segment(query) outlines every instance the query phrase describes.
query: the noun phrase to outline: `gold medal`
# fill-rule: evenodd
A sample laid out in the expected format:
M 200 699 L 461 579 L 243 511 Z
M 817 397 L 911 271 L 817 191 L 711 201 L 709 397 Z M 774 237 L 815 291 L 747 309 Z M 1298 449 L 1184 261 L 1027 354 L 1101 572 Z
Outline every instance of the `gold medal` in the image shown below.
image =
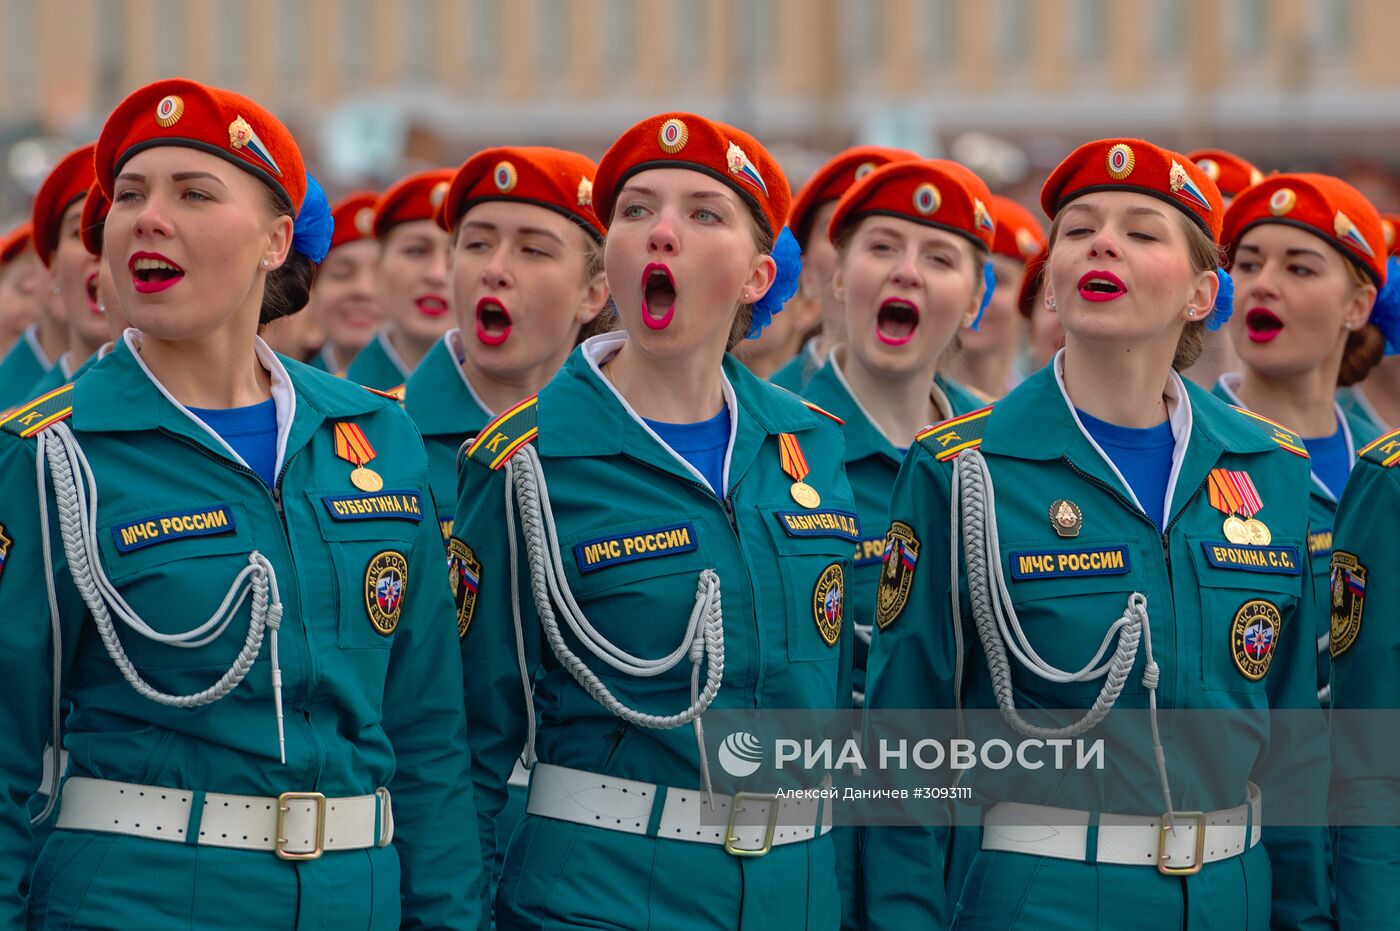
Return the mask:
M 791 485 L 790 492 L 795 502 L 807 509 L 814 509 L 820 506 L 821 500 L 819 493 L 809 485 L 799 480 Z
M 383 479 L 378 473 L 364 466 L 354 468 L 350 474 L 351 483 L 360 490 L 371 493 L 380 491 L 383 487 Z
M 1244 523 L 1248 536 L 1248 541 L 1251 545 L 1266 546 L 1271 543 L 1271 533 L 1266 525 L 1261 521 L 1255 518 L 1251 518 Z
M 1227 540 L 1231 543 L 1237 545 L 1244 545 L 1250 543 L 1250 534 L 1246 522 L 1236 515 L 1231 514 L 1223 523 L 1222 530 Z
M 780 463 L 782 470 L 794 481 L 790 489 L 791 496 L 802 508 L 814 509 L 820 506 L 821 498 L 817 491 L 803 480 L 811 471 L 797 437 L 793 434 L 784 433 L 779 435 Z

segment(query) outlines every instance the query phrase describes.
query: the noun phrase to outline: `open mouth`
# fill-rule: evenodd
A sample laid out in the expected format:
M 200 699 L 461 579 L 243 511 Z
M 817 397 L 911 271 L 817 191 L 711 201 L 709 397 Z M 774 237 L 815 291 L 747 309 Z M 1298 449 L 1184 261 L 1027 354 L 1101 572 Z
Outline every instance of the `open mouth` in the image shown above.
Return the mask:
M 512 318 L 504 306 L 495 298 L 485 297 L 478 302 L 476 308 L 476 334 L 479 341 L 488 346 L 500 345 L 508 339 L 512 330 Z
M 1260 307 L 1250 308 L 1245 317 L 1245 323 L 1250 341 L 1257 343 L 1267 343 L 1276 338 L 1284 327 L 1284 323 L 1278 316 L 1268 309 Z
M 1077 286 L 1080 296 L 1085 300 L 1091 302 L 1105 302 L 1114 300 L 1125 294 L 1127 290 L 1122 281 L 1113 273 L 1105 271 L 1090 271 L 1080 278 Z
M 671 322 L 674 316 L 677 297 L 677 291 L 674 280 L 668 266 L 652 263 L 645 268 L 642 280 L 643 299 L 642 304 L 642 321 L 650 328 L 656 330 L 665 329 Z
M 880 305 L 876 320 L 876 336 L 882 343 L 892 346 L 904 345 L 912 339 L 919 324 L 920 314 L 916 305 L 904 300 L 890 297 Z
M 95 272 L 88 276 L 85 282 L 85 294 L 90 312 L 100 316 L 103 312 L 99 299 L 98 290 L 98 274 Z
M 432 318 L 440 317 L 449 312 L 450 306 L 446 298 L 440 295 L 429 294 L 418 297 L 415 301 L 415 305 L 418 311 L 425 316 Z
M 138 293 L 147 294 L 159 292 L 168 289 L 181 281 L 185 275 L 184 270 L 169 259 L 156 253 L 138 252 L 131 257 L 128 264 L 135 289 Z

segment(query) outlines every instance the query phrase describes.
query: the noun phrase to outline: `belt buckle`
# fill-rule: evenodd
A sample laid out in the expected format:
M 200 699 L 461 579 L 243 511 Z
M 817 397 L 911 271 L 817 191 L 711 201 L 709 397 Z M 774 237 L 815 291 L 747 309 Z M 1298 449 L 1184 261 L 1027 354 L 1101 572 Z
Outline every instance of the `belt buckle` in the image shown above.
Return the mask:
M 1157 871 L 1163 875 L 1171 877 L 1181 877 L 1194 875 L 1200 872 L 1203 866 L 1207 823 L 1206 813 L 1202 811 L 1171 812 L 1170 824 L 1175 824 L 1178 819 L 1196 822 L 1196 831 L 1194 861 L 1191 865 L 1182 867 L 1167 865 L 1166 860 L 1170 857 L 1166 852 L 1167 837 L 1172 829 L 1169 825 L 1169 820 L 1164 814 L 1159 825 L 1157 852 Z
M 728 854 L 738 857 L 762 857 L 771 851 L 776 830 L 780 805 L 776 796 L 764 793 L 738 792 L 731 798 L 731 810 L 726 830 L 724 849 Z M 734 845 L 739 839 L 735 832 L 736 826 L 735 822 L 737 814 L 742 810 L 740 803 L 745 800 L 752 800 L 766 803 L 770 805 L 763 844 L 756 848 L 745 848 Z
M 282 792 L 277 799 L 277 812 L 275 824 L 275 844 L 274 851 L 277 857 L 291 861 L 319 860 L 325 850 L 326 818 L 326 797 L 321 792 L 297 792 Z M 285 837 L 285 816 L 291 810 L 289 805 L 290 801 L 310 801 L 316 805 L 316 830 L 315 845 L 312 850 L 301 852 L 287 851 L 286 846 L 289 838 Z

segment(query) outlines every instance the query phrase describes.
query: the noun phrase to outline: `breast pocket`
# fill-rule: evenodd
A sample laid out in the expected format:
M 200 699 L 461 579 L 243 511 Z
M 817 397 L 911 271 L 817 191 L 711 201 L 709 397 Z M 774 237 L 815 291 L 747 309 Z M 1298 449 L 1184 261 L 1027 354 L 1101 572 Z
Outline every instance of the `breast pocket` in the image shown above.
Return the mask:
M 856 615 L 850 601 L 855 547 L 860 538 L 860 523 L 853 509 L 834 508 L 817 511 L 775 510 L 766 512 L 765 521 L 776 555 L 777 571 L 782 580 L 782 614 L 786 620 L 787 656 L 790 661 L 817 661 L 834 659 L 838 653 L 837 647 L 845 625 L 852 622 Z
M 1092 660 L 1111 627 L 1124 615 L 1136 586 L 1138 552 L 1125 541 L 1085 542 L 1075 546 L 1048 545 L 1042 540 L 1002 545 L 1005 576 L 1020 626 L 1031 648 L 1047 663 L 1064 672 L 1077 672 Z M 1086 707 L 1100 694 L 1106 678 L 1064 683 L 1052 682 L 1028 670 L 1008 650 L 1008 659 L 1017 690 L 1033 697 L 1038 705 Z M 1140 641 L 1133 674 L 1129 676 L 1122 693 L 1128 695 L 1142 691 L 1141 670 L 1145 661 Z M 1117 647 L 1121 631 L 1109 645 L 1100 665 L 1108 661 Z
M 194 630 L 215 615 L 237 576 L 250 566 L 249 555 L 258 548 L 240 500 L 227 500 L 188 508 L 128 512 L 99 527 L 98 538 L 105 574 L 132 611 L 157 633 L 172 636 Z M 208 644 L 192 648 L 174 646 L 137 633 L 114 616 L 113 621 L 125 651 L 140 669 L 208 668 L 227 666 L 239 652 L 247 636 L 250 611 L 246 600 L 229 624 Z
M 701 572 L 715 565 L 701 522 L 679 517 L 630 521 L 590 528 L 561 538 L 560 553 L 573 597 L 590 623 L 618 648 L 651 660 L 671 653 L 681 642 L 696 601 Z M 531 598 L 527 587 L 521 597 Z
M 1303 573 L 1312 570 L 1300 541 L 1276 541 L 1268 546 L 1238 546 L 1217 538 L 1188 536 L 1199 591 L 1201 621 L 1202 685 L 1207 689 L 1262 697 L 1265 682 L 1283 637 L 1301 637 L 1308 641 L 1307 652 L 1315 650 L 1316 629 L 1285 629 L 1284 619 L 1293 614 L 1302 592 Z
M 423 516 L 423 496 L 420 488 L 404 488 L 369 494 L 344 494 L 343 487 L 335 491 L 307 491 L 317 517 L 320 534 L 328 552 L 332 575 L 329 581 L 329 600 L 334 604 L 338 645 L 345 649 L 387 650 L 392 644 L 406 601 L 418 585 L 447 585 L 445 552 L 442 572 L 426 579 L 409 576 L 414 544 Z

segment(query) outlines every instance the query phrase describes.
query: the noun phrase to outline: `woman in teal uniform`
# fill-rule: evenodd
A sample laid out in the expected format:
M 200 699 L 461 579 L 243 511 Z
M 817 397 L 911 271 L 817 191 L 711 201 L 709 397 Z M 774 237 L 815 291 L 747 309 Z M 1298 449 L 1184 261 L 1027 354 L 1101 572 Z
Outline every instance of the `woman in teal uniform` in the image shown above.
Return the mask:
M 803 391 L 803 396 L 844 420 L 846 440 L 845 468 L 855 494 L 862 535 L 855 551 L 852 606 L 857 640 L 853 683 L 857 707 L 862 701 L 866 651 L 889 518 L 889 497 L 903 457 L 917 432 L 929 424 L 978 409 L 985 403 L 960 385 L 942 377 L 938 370 L 961 327 L 974 324 L 992 297 L 988 273 L 989 251 L 994 235 L 986 185 L 961 166 L 937 160 L 905 160 L 887 164 L 866 174 L 840 198 L 826 231 L 837 253 L 832 288 L 842 304 L 843 337 Z
M 82 236 L 82 220 L 89 190 L 94 181 L 93 162 L 94 143 L 72 151 L 57 164 L 37 193 L 32 214 L 32 227 L 35 231 L 35 247 L 41 263 L 40 286 L 51 291 L 55 300 L 62 303 L 68 324 L 68 348 L 56 361 L 54 366 L 30 387 L 26 398 L 33 398 L 73 380 L 77 372 L 93 359 L 101 346 L 111 338 L 107 321 L 97 294 L 98 258 L 85 247 Z
M 533 757 L 528 813 L 511 837 L 495 905 L 497 928 L 579 925 L 613 928 L 835 928 L 840 910 L 828 808 L 818 799 L 780 807 L 774 796 L 733 798 L 714 788 L 718 766 L 703 746 L 701 722 L 708 709 L 837 708 L 849 703 L 851 631 L 844 612 L 857 531 L 839 424 L 757 378 L 727 354 L 744 336 L 754 337 L 797 286 L 797 248 L 781 225 L 788 209 L 787 182 L 774 159 L 746 132 L 693 115 L 674 112 L 647 119 L 625 132 L 602 159 L 593 188 L 593 206 L 607 227 L 606 276 L 624 330 L 587 339 L 540 394 L 511 407 L 482 431 L 465 456 L 449 560 L 458 607 L 482 841 L 490 858 L 507 777 L 523 745 Z
M 1400 344 L 1391 341 L 1387 346 L 1386 357 L 1374 367 L 1363 381 L 1338 391 L 1338 401 L 1348 418 L 1360 418 L 1371 424 L 1376 431 L 1386 434 L 1400 425 Z M 1397 226 L 1400 222 L 1400 214 L 1382 214 L 1382 223 L 1387 251 L 1391 257 L 1400 256 L 1400 236 L 1397 232 Z
M 1346 415 L 1335 400 L 1336 389 L 1356 384 L 1383 358 L 1387 339 L 1381 327 L 1400 333 L 1400 293 L 1378 300 L 1378 291 L 1386 276 L 1386 258 L 1379 214 L 1360 192 L 1339 179 L 1322 175 L 1282 174 L 1269 177 L 1240 194 L 1226 213 L 1222 241 L 1231 260 L 1239 315 L 1229 329 L 1243 371 L 1222 374 L 1214 390 L 1217 396 L 1288 426 L 1302 436 L 1311 459 L 1308 548 L 1314 575 L 1318 697 L 1325 706 L 1329 698 L 1328 603 L 1333 524 L 1337 504 L 1359 449 L 1379 434 L 1367 418 Z
M 390 187 L 376 202 L 372 230 L 380 245 L 377 273 L 376 300 L 388 324 L 361 350 L 346 372 L 348 380 L 379 390 L 391 391 L 401 397 L 404 383 L 431 348 L 452 326 L 453 320 L 448 294 L 449 236 L 435 221 L 454 172 L 448 169 L 437 169 L 413 174 Z
M 25 336 L 37 318 L 36 279 L 30 222 L 26 222 L 0 239 L 0 358 L 6 356 Z
M 0 362 L 0 412 L 27 399 L 29 389 L 41 377 L 54 367 L 57 359 L 67 350 L 68 326 L 62 301 L 55 295 L 37 255 L 32 236 L 32 223 L 27 223 L 9 238 L 4 251 L 6 265 L 18 270 L 20 280 L 28 276 L 37 319 L 22 335 Z M 16 272 L 7 271 L 6 278 Z
M 0 423 L 0 596 L 11 607 L 0 674 L 13 687 L 0 718 L 6 803 L 0 822 L 0 925 L 108 928 L 476 927 L 480 915 L 480 866 L 461 701 L 450 698 L 461 676 L 447 588 L 439 584 L 442 557 L 422 446 L 410 421 L 393 401 L 272 354 L 255 334 L 260 321 L 299 310 L 330 235 L 328 208 L 315 206 L 296 144 L 277 119 L 246 97 L 184 80 L 165 80 L 133 92 L 110 116 L 96 147 L 97 178 L 114 203 L 104 229 L 104 255 L 134 330 L 79 381 L 19 408 Z M 18 891 L 31 841 L 24 801 L 39 779 L 41 751 L 66 703 L 62 742 L 70 754 L 56 829 L 39 856 L 27 902 Z
M 1329 589 L 1332 703 L 1334 726 L 1335 874 L 1338 921 L 1343 931 L 1391 926 L 1400 907 L 1400 832 L 1395 819 L 1400 796 L 1400 763 L 1392 733 L 1353 711 L 1400 709 L 1400 626 L 1394 622 L 1400 614 L 1400 538 L 1395 534 L 1393 516 L 1400 512 L 1400 434 L 1400 429 L 1383 435 L 1361 450 L 1336 512 Z
M 1308 464 L 1297 435 L 1229 407 L 1176 375 L 1199 352 L 1204 321 L 1219 322 L 1217 261 L 1222 204 L 1214 185 L 1188 158 L 1139 140 L 1109 139 L 1082 145 L 1050 175 L 1041 202 L 1052 218 L 1046 287 L 1066 330 L 1066 349 L 995 406 L 930 427 L 911 448 L 892 495 L 891 549 L 878 593 L 866 709 L 988 709 L 1012 739 L 1086 736 L 1116 708 L 1138 710 L 1142 723 L 1120 739 L 1102 771 L 1017 768 L 969 773 L 974 804 L 982 809 L 982 842 L 959 889 L 944 887 L 943 828 L 933 825 L 868 828 L 863 861 L 869 926 L 896 929 L 950 921 L 960 928 L 1314 928 L 1328 925 L 1324 815 L 1328 752 L 1314 682 L 1311 576 L 1304 567 Z M 1158 738 L 1158 709 L 1253 710 L 1232 730 L 1230 746 Z M 1272 797 L 1319 828 L 1259 826 L 1260 792 L 1249 781 L 1264 782 L 1263 812 Z M 1237 522 L 1273 539 L 1269 544 L 1231 545 L 1225 536 Z M 1222 482 L 1249 495 L 1248 516 L 1216 495 Z M 1061 729 L 1037 730 L 1025 715 L 1055 709 Z M 1299 708 L 1288 719 L 1263 712 Z
M 373 231 L 375 193 L 359 190 L 332 204 L 334 231 L 329 251 L 320 266 L 307 310 L 315 315 L 325 336 L 325 342 L 310 364 L 344 378 L 349 365 L 363 348 L 371 342 L 383 322 L 376 292 L 379 246 Z
M 853 185 L 871 171 L 892 161 L 920 158 L 912 151 L 876 146 L 857 146 L 839 153 L 821 166 L 802 186 L 793 198 L 788 225 L 802 249 L 802 273 L 796 300 L 817 304 L 820 327 L 792 360 L 770 377 L 772 383 L 799 394 L 845 335 L 844 305 L 831 288 L 836 256 L 827 231 L 838 200 Z
M 428 353 L 406 385 L 405 407 L 423 435 L 428 452 L 430 480 L 438 506 L 444 541 L 450 536 L 457 484 L 457 455 L 463 442 L 472 438 L 498 413 L 540 390 L 553 377 L 576 344 L 581 328 L 599 315 L 608 300 L 602 265 L 603 229 L 591 208 L 595 164 L 583 155 L 543 146 L 484 149 L 466 161 L 454 176 L 437 220 L 452 238 L 451 295 L 457 323 Z

